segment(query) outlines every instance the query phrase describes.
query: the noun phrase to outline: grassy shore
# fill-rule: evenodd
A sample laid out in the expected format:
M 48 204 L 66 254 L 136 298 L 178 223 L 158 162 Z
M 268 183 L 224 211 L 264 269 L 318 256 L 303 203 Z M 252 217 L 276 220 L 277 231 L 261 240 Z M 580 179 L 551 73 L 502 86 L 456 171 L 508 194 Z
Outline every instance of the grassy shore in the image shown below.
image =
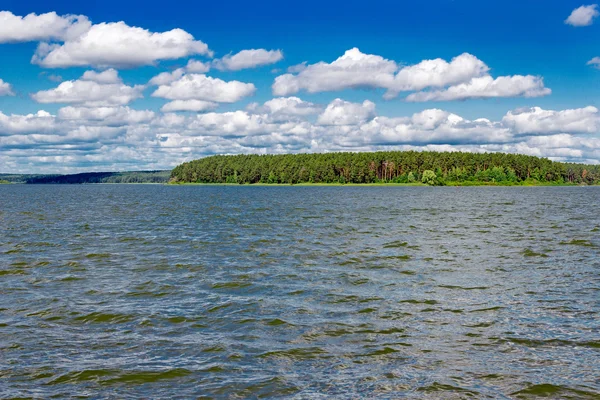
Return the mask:
M 326 187 L 361 186 L 428 186 L 421 183 L 367 183 L 361 184 L 351 183 L 347 184 L 337 183 L 308 183 L 284 184 L 276 183 L 278 184 L 266 183 L 240 184 L 234 183 L 208 183 L 186 182 L 169 182 L 168 185 L 179 186 L 179 185 L 186 186 L 236 186 L 234 187 L 243 186 L 248 187 L 252 186 L 269 187 L 302 186 Z
M 260 183 L 248 184 L 226 183 L 206 183 L 184 182 L 169 182 L 168 185 L 197 186 L 243 186 L 247 187 L 251 186 L 270 187 L 295 186 L 318 187 L 387 187 L 391 186 L 404 187 L 425 187 L 429 185 L 422 183 L 394 183 L 390 182 L 372 183 L 308 183 L 306 182 L 294 184 L 278 184 Z M 464 182 L 448 182 L 443 186 L 452 187 L 471 187 L 476 186 L 499 187 L 547 187 L 549 186 L 564 187 L 589 186 L 567 183 L 537 182 L 519 182 L 515 183 L 509 182 L 480 182 L 466 181 Z

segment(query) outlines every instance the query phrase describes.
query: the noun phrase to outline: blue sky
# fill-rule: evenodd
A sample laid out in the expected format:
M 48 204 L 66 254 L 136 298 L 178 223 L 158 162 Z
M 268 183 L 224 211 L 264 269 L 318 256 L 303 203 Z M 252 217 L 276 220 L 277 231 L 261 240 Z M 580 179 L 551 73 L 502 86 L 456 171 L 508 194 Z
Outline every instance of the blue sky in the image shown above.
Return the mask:
M 310 0 L 292 4 L 278 2 L 213 2 L 181 1 L 171 6 L 152 1 L 53 2 L 5 0 L 0 7 L 5 12 L 5 28 L 0 27 L 0 95 L 0 159 L 0 172 L 51 172 L 167 168 L 186 160 L 217 153 L 264 153 L 419 149 L 518 152 L 577 162 L 600 163 L 599 63 L 588 63 L 600 56 L 598 10 L 594 4 L 577 1 L 512 1 L 496 2 L 435 0 L 427 2 L 371 1 L 318 2 Z M 179 44 L 154 43 L 151 35 L 162 35 L 177 28 Z M 152 78 L 163 72 L 179 71 L 167 83 L 151 84 Z M 206 70 L 185 70 L 189 60 L 203 62 Z M 224 67 L 223 59 L 241 52 L 234 66 Z M 103 77 L 81 78 L 86 71 L 109 72 Z M 351 49 L 358 49 L 341 63 L 333 63 Z M 288 74 L 285 85 L 274 86 L 275 79 Z M 90 92 L 107 93 L 105 98 L 90 98 Z M 307 68 L 287 70 L 305 61 Z M 54 47 L 44 53 L 40 48 L 46 43 Z M 69 15 L 81 16 L 77 27 Z M 102 35 L 90 34 L 103 25 Z M 451 60 L 468 53 L 454 64 Z

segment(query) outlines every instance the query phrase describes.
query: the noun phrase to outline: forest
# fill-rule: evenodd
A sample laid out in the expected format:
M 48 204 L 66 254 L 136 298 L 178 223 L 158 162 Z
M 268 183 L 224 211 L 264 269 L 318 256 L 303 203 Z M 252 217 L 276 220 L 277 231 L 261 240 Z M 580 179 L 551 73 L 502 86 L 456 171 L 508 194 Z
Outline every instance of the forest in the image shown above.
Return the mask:
M 425 184 L 434 186 L 451 185 L 490 185 L 585 184 L 590 185 L 600 183 L 600 166 L 557 162 L 544 158 L 524 155 L 501 153 L 391 151 L 352 153 L 348 152 L 280 155 L 216 155 L 184 163 L 172 169 L 170 183 L 291 184 L 311 183 L 340 184 L 394 183 L 403 184 Z
M 170 171 L 135 171 L 131 172 L 94 172 L 63 175 L 37 175 L 31 174 L 27 175 L 9 174 L 0 174 L 0 180 L 11 183 L 40 184 L 79 184 L 102 183 L 167 183 L 170 176 Z

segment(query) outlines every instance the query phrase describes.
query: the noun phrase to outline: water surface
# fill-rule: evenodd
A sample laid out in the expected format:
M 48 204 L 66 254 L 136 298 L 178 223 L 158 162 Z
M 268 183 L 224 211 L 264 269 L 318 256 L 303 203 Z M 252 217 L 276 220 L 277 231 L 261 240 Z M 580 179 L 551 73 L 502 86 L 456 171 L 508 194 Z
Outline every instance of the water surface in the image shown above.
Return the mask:
M 0 190 L 0 397 L 63 398 L 343 398 L 600 398 L 600 212 L 600 187 L 468 188 L 386 187 L 279 187 L 107 185 L 71 186 L 1 185 Z

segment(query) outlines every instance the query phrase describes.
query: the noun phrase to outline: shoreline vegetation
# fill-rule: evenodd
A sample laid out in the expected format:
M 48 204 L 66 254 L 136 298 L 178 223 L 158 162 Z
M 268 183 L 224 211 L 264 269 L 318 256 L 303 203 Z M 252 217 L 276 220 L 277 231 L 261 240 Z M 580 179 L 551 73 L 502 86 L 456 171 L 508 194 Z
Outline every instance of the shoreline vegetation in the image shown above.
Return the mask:
M 306 182 L 293 184 L 289 183 L 215 183 L 181 182 L 170 182 L 166 185 L 173 186 L 220 186 L 243 187 L 341 187 L 425 187 L 436 186 L 459 187 L 569 187 L 598 186 L 599 184 L 591 184 L 559 183 L 537 182 L 506 183 L 494 182 L 445 182 L 444 185 L 429 185 L 422 183 L 397 183 L 391 182 L 369 183 L 314 183 Z
M 170 178 L 171 171 L 165 170 L 157 170 L 155 171 L 140 171 L 118 172 L 96 172 L 72 174 L 61 175 L 57 174 L 46 175 L 42 174 L 0 174 L 0 183 L 43 184 L 121 184 L 125 183 L 136 184 L 166 184 Z
M 294 154 L 288 155 L 216 155 L 184 163 L 171 170 L 112 172 L 96 172 L 72 174 L 0 174 L 0 184 L 155 184 L 188 185 L 319 186 L 583 186 L 600 184 L 600 166 L 557 162 L 538 157 L 503 153 L 420 152 L 412 151 L 395 151 L 391 152 Z
M 331 186 L 343 185 L 362 186 L 394 185 L 401 186 L 568 186 L 600 184 L 600 166 L 571 163 L 555 162 L 545 158 L 514 154 L 494 153 L 390 151 L 386 152 L 293 154 L 287 155 L 250 155 L 212 156 L 184 163 L 173 169 L 169 184 L 237 185 L 241 184 L 262 185 L 295 185 L 308 186 L 312 185 Z

